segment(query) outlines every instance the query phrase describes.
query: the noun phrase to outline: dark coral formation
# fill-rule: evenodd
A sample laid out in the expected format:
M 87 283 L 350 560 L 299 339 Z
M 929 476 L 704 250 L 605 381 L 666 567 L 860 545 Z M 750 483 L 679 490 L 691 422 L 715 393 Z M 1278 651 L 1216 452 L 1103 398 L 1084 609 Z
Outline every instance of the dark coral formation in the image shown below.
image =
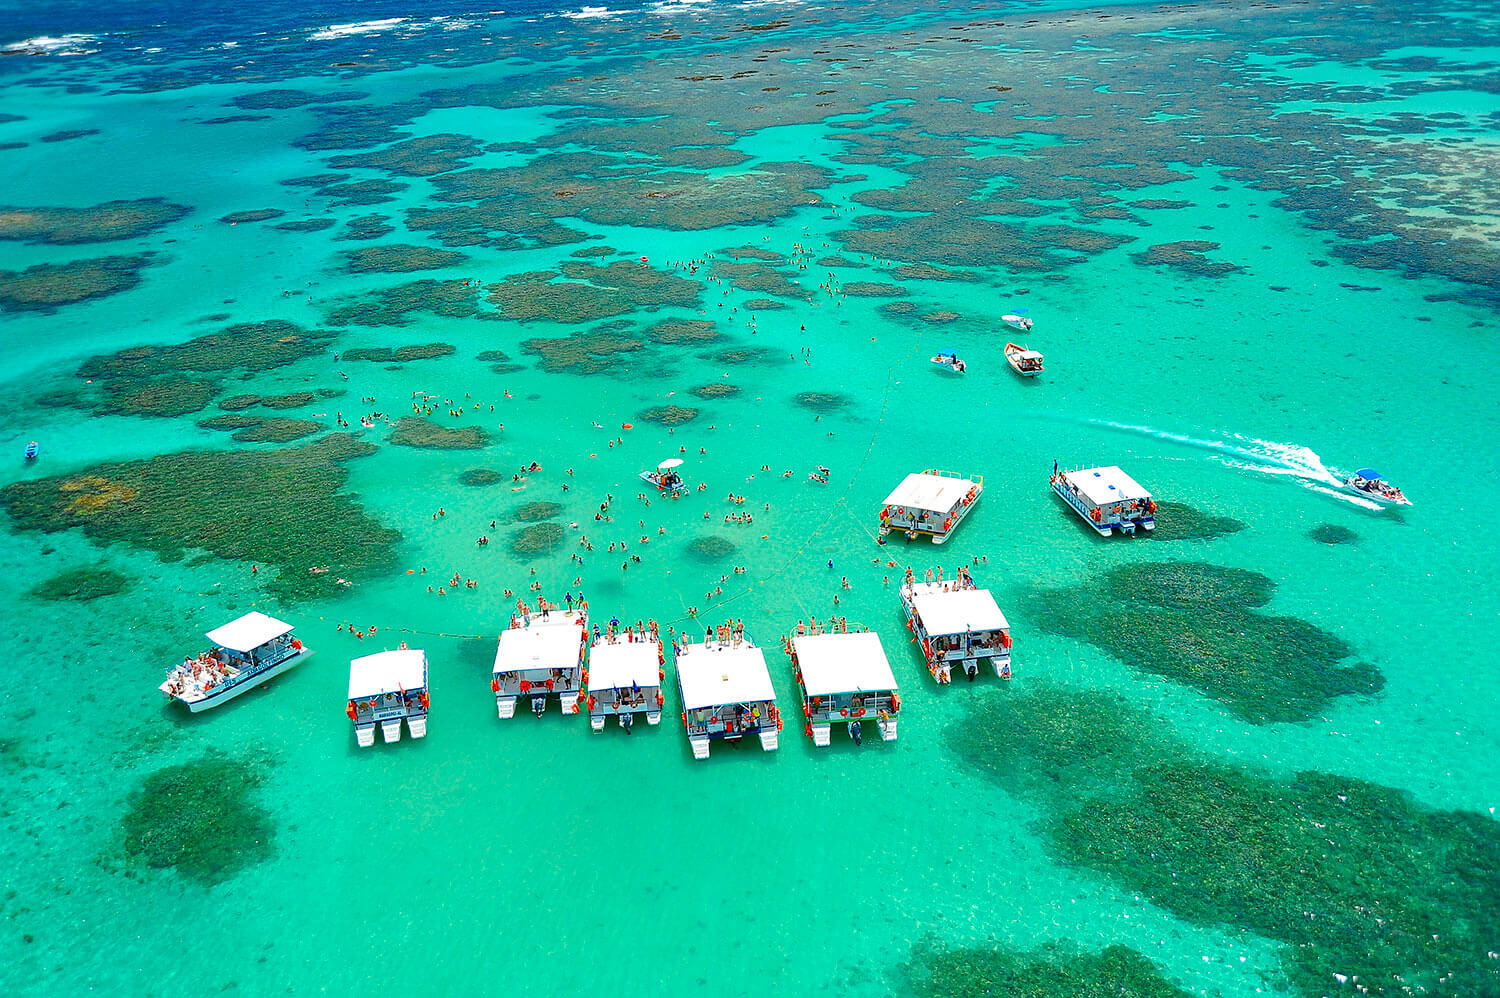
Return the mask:
M 354 273 L 402 273 L 438 269 L 462 264 L 471 259 L 468 255 L 460 252 L 407 244 L 391 244 L 344 251 L 345 269 Z
M 1196 562 L 1162 562 L 1124 566 L 1081 586 L 1038 593 L 1039 620 L 1051 631 L 1094 644 L 1125 663 L 1193 687 L 1224 704 L 1242 719 L 1256 724 L 1305 720 L 1320 715 L 1337 696 L 1377 694 L 1384 686 L 1383 675 L 1371 664 L 1344 665 L 1353 650 L 1339 638 L 1302 619 L 1252 612 L 1269 601 L 1275 584 L 1259 573 Z
M 459 480 L 461 484 L 471 487 L 482 487 L 494 484 L 503 480 L 504 476 L 499 472 L 492 469 L 480 468 L 473 468 L 465 471 L 461 474 Z
M 522 528 L 513 535 L 510 546 L 513 553 L 519 556 L 556 553 L 562 549 L 565 533 L 564 526 L 555 522 L 538 522 Z
M 53 576 L 31 589 L 29 594 L 36 598 L 53 601 L 88 601 L 116 594 L 128 588 L 131 581 L 128 576 L 108 568 L 92 566 L 72 569 Z
M 258 790 L 263 780 L 260 766 L 252 760 L 236 758 L 211 750 L 195 761 L 163 768 L 146 777 L 132 795 L 120 825 L 125 853 L 155 868 L 174 867 L 180 875 L 207 887 L 220 883 L 273 855 L 275 827 L 270 815 L 258 802 Z
M 1358 541 L 1359 535 L 1354 530 L 1340 525 L 1328 524 L 1321 524 L 1308 531 L 1307 536 L 1316 542 L 1329 545 L 1339 545 L 1352 544 Z
M 146 236 L 184 217 L 192 209 L 158 198 L 135 200 L 117 200 L 83 208 L 43 207 L 31 208 L 0 206 L 0 239 L 59 245 L 91 243 Z
M 234 212 L 221 217 L 220 222 L 233 225 L 266 221 L 283 216 L 285 212 L 279 209 L 271 208 L 264 208 Z
M 272 396 L 266 396 L 262 398 L 260 404 L 267 408 L 276 409 L 283 409 L 298 408 L 312 403 L 316 397 L 313 392 L 304 391 Z M 220 407 L 225 408 L 221 402 Z
M 404 363 L 417 360 L 430 359 L 456 354 L 456 347 L 451 344 L 440 343 L 413 344 L 395 348 L 383 347 L 349 348 L 340 355 L 341 360 L 353 362 Z
M 1219 248 L 1219 243 L 1202 240 L 1187 240 L 1177 242 L 1154 245 L 1143 252 L 1132 254 L 1132 259 L 1141 265 L 1165 266 L 1193 276 L 1220 277 L 1244 269 L 1237 265 L 1223 261 L 1212 260 L 1206 254 Z
M 249 442 L 288 443 L 314 434 L 326 429 L 325 425 L 316 421 L 285 418 L 269 418 L 259 421 L 256 425 L 243 428 L 234 433 L 232 438 L 237 441 Z
M 700 398 L 705 399 L 727 398 L 739 394 L 741 390 L 738 386 L 724 383 L 715 383 L 700 386 L 692 389 L 691 393 Z
M 30 311 L 53 312 L 64 306 L 105 297 L 132 289 L 140 283 L 142 269 L 152 262 L 153 254 L 146 253 L 95 258 L 59 264 L 38 264 L 21 271 L 0 271 L 0 311 Z
M 1231 517 L 1207 513 L 1188 504 L 1169 500 L 1159 500 L 1156 515 L 1156 525 L 1151 536 L 1158 540 L 1205 540 L 1236 533 L 1246 528 L 1244 522 Z
M 704 535 L 696 538 L 688 545 L 689 552 L 701 559 L 707 561 L 713 561 L 728 557 L 738 549 L 734 542 L 727 538 L 719 535 Z
M 328 321 L 334 325 L 389 326 L 406 326 L 414 322 L 417 313 L 429 313 L 440 316 L 466 318 L 477 313 L 478 287 L 462 280 L 421 279 L 417 281 L 377 290 L 351 303 L 338 305 L 329 312 Z
M 551 519 L 557 517 L 562 511 L 562 506 L 555 502 L 540 500 L 527 503 L 516 509 L 511 516 L 515 522 L 532 523 Z
M 442 426 L 426 419 L 409 416 L 399 419 L 389 437 L 390 443 L 416 448 L 454 450 L 478 449 L 488 445 L 488 434 L 479 427 L 473 426 L 451 428 Z
M 795 403 L 799 406 L 820 414 L 827 414 L 836 412 L 850 405 L 852 400 L 847 396 L 839 393 L 806 391 L 797 394 L 794 398 Z
M 1132 949 L 1116 944 L 1096 953 L 1053 945 L 1031 954 L 993 946 L 960 948 L 916 946 L 906 972 L 914 994 L 934 998 L 1105 998 L 1189 998 L 1189 994 L 1164 979 L 1147 958 Z
M 348 475 L 343 462 L 375 451 L 347 434 L 334 434 L 299 448 L 274 450 L 195 451 L 161 455 L 145 461 L 103 463 L 72 474 L 14 483 L 0 491 L 0 499 L 18 529 L 49 532 L 77 528 L 97 544 L 126 543 L 173 560 L 195 547 L 225 559 L 281 568 L 267 588 L 285 601 L 331 596 L 340 577 L 357 583 L 393 568 L 398 534 L 371 520 L 360 506 L 340 491 Z M 326 573 L 309 573 L 311 567 L 327 568 Z
M 640 412 L 636 418 L 643 421 L 658 422 L 667 426 L 679 425 L 696 419 L 700 414 L 700 410 L 692 407 L 683 407 L 670 404 L 648 408 Z
M 1157 719 L 1110 694 L 1041 687 L 984 702 L 948 729 L 948 741 L 969 766 L 1038 804 L 1047 847 L 1061 858 L 1097 871 L 1190 922 L 1206 926 L 1230 925 L 1282 942 L 1284 968 L 1294 993 L 1309 998 L 1328 995 L 1333 969 L 1374 995 L 1490 993 L 1495 980 L 1491 943 L 1500 931 L 1500 910 L 1492 902 L 1500 888 L 1500 825 L 1476 812 L 1434 810 L 1406 793 L 1350 777 L 1319 772 L 1273 775 L 1249 766 L 1198 758 L 1189 749 L 1159 734 Z
M 564 371 L 581 374 L 595 374 L 609 371 L 623 362 L 619 355 L 640 350 L 645 346 L 644 341 L 621 331 L 619 327 L 606 325 L 587 332 L 578 332 L 562 338 L 534 338 L 523 341 L 520 347 L 523 352 L 541 357 L 541 369 L 554 373 Z
M 499 307 L 501 318 L 518 321 L 545 319 L 559 323 L 574 324 L 610 318 L 637 309 L 652 311 L 662 307 L 699 308 L 701 290 L 698 285 L 675 274 L 638 263 L 619 261 L 603 266 L 580 261 L 569 261 L 559 271 L 536 271 L 511 275 L 492 287 L 487 298 Z

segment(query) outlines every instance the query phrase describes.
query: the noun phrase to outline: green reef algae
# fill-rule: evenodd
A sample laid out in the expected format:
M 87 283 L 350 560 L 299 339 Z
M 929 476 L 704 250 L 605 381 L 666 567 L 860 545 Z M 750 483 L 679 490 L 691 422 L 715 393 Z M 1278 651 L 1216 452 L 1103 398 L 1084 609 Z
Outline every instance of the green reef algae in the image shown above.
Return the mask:
M 442 268 L 466 263 L 470 258 L 466 253 L 408 244 L 391 244 L 344 251 L 345 269 L 353 273 L 401 273 Z
M 285 409 L 298 408 L 312 403 L 316 397 L 313 392 L 304 391 L 272 396 L 266 396 L 261 399 L 260 404 L 267 408 L 276 409 Z
M 1357 542 L 1359 535 L 1353 530 L 1344 526 L 1329 524 L 1322 524 L 1307 531 L 1307 537 L 1319 543 L 1333 545 L 1351 544 Z
M 197 421 L 196 425 L 205 429 L 228 431 L 235 431 L 258 426 L 264 421 L 262 417 L 251 416 L 238 413 L 227 413 L 212 417 Z
M 194 451 L 160 455 L 149 460 L 100 464 L 76 473 L 11 484 L 0 491 L 0 500 L 18 529 L 49 532 L 79 527 L 96 544 L 125 543 L 174 560 L 195 547 L 221 558 L 280 568 L 266 588 L 284 602 L 325 597 L 338 590 L 338 578 L 359 582 L 394 568 L 398 533 L 374 522 L 355 501 L 340 491 L 347 478 L 345 461 L 374 452 L 375 448 L 346 434 L 332 434 L 303 447 L 272 450 Z
M 168 202 L 161 198 L 117 200 L 85 208 L 0 206 L 0 240 L 18 240 L 23 242 L 62 245 L 89 243 L 143 237 L 180 219 L 192 211 L 188 207 Z
M 1087 584 L 1037 593 L 1036 606 L 1040 625 L 1057 634 L 1089 642 L 1126 663 L 1196 689 L 1222 703 L 1244 720 L 1255 724 L 1303 721 L 1319 715 L 1336 696 L 1379 693 L 1385 679 L 1372 664 L 1341 665 L 1353 650 L 1339 638 L 1299 618 L 1251 612 L 1269 600 L 1275 584 L 1259 573 L 1201 563 L 1166 562 L 1123 566 Z
M 285 320 L 265 320 L 257 322 L 233 324 L 215 333 L 207 334 L 181 344 L 131 347 L 111 354 L 94 356 L 79 366 L 78 375 L 85 378 L 157 377 L 183 371 L 210 373 L 234 370 L 265 371 L 288 365 L 304 358 L 322 353 L 333 334 L 322 330 L 309 330 Z
M 701 300 L 701 286 L 672 273 L 639 263 L 620 261 L 602 266 L 576 260 L 563 263 L 559 271 L 535 271 L 511 275 L 491 287 L 488 299 L 500 308 L 499 317 L 520 322 L 546 318 L 555 322 L 574 324 L 610 318 L 637 309 L 652 311 L 663 307 L 698 308 Z
M 92 566 L 72 569 L 53 576 L 31 589 L 29 594 L 40 599 L 52 601 L 87 601 L 116 594 L 128 588 L 130 581 L 128 576 L 110 569 Z
M 734 542 L 727 538 L 719 535 L 704 535 L 694 539 L 688 546 L 689 552 L 702 560 L 713 561 L 732 555 L 737 548 Z
M 152 253 L 94 258 L 58 264 L 38 264 L 21 271 L 0 271 L 0 311 L 31 311 L 52 312 L 64 306 L 109 296 L 137 287 L 141 280 L 140 272 L 154 259 Z
M 563 543 L 566 529 L 560 524 L 555 522 L 540 522 L 531 524 L 518 531 L 513 535 L 510 546 L 513 553 L 522 556 L 557 552 Z
M 651 407 L 642 411 L 637 415 L 637 419 L 644 421 L 657 422 L 667 426 L 674 426 L 691 421 L 700 415 L 700 410 L 693 407 L 685 407 L 668 404 L 669 405 Z
M 488 445 L 488 436 L 481 428 L 474 426 L 452 428 L 439 425 L 429 420 L 417 417 L 402 417 L 396 424 L 388 438 L 392 444 L 417 448 L 453 450 L 478 449 Z
M 94 410 L 97 414 L 106 414 L 170 418 L 200 411 L 206 408 L 218 389 L 217 383 L 174 376 L 154 379 L 131 378 L 113 379 L 103 383 Z
M 581 374 L 595 374 L 608 372 L 624 364 L 619 354 L 641 350 L 645 345 L 644 340 L 621 331 L 628 326 L 621 324 L 606 324 L 589 331 L 573 333 L 567 337 L 555 338 L 534 338 L 523 341 L 520 345 L 522 352 L 540 356 L 542 370 L 551 373 L 566 371 Z
M 550 501 L 535 501 L 524 504 L 512 513 L 512 519 L 517 522 L 531 523 L 551 519 L 560 514 L 563 507 L 558 503 Z
M 405 326 L 414 322 L 414 313 L 424 313 L 453 318 L 469 318 L 477 313 L 478 286 L 462 280 L 424 279 L 371 292 L 362 299 L 330 308 L 328 319 L 331 324 L 372 326 L 379 325 Z
M 1156 526 L 1149 536 L 1158 540 L 1206 540 L 1238 532 L 1246 528 L 1244 522 L 1231 517 L 1215 515 L 1195 508 L 1188 504 L 1169 500 L 1159 500 L 1156 515 Z
M 505 477 L 499 472 L 484 468 L 473 468 L 465 471 L 460 475 L 459 480 L 462 485 L 473 487 L 481 487 L 497 483 Z
M 938 998 L 986 998 L 993 995 L 1008 998 L 1188 998 L 1189 994 L 1169 983 L 1142 954 L 1118 944 L 1098 952 L 1070 951 L 1053 943 L 1032 954 L 991 947 L 951 948 L 931 945 L 915 947 L 905 975 L 913 994 Z
M 456 354 L 456 347 L 446 343 L 430 343 L 409 345 L 396 348 L 380 347 L 347 349 L 340 356 L 341 360 L 352 362 L 362 361 L 392 363 L 403 363 L 416 360 L 431 359 Z
M 1337 988 L 1373 995 L 1494 994 L 1500 974 L 1491 952 L 1500 927 L 1500 826 L 1480 813 L 1430 809 L 1401 790 L 1319 771 L 1278 777 L 1248 766 L 1206 759 L 1161 732 L 1159 721 L 1113 694 L 1035 685 L 1024 691 L 976 704 L 946 731 L 948 744 L 968 765 L 1039 806 L 1044 841 L 1054 854 L 1102 874 L 1188 921 L 1207 926 L 1233 925 L 1285 943 L 1284 970 L 1295 994 L 1318 998 Z
M 731 397 L 740 393 L 741 387 L 723 382 L 703 385 L 692 389 L 690 393 L 704 400 Z
M 326 428 L 325 424 L 316 421 L 276 417 L 258 421 L 256 425 L 242 428 L 232 435 L 232 439 L 242 442 L 256 442 L 285 443 L 304 438 L 319 432 Z
M 251 760 L 236 758 L 211 750 L 197 760 L 161 769 L 146 777 L 132 795 L 120 823 L 124 852 L 154 868 L 174 867 L 181 875 L 206 887 L 218 884 L 273 855 L 275 827 L 269 813 L 258 803 L 257 792 L 263 780 L 259 764 Z
M 847 396 L 840 393 L 805 391 L 794 396 L 794 402 L 799 406 L 820 414 L 829 414 L 840 410 L 848 406 L 852 400 Z
M 1198 276 L 1218 277 L 1241 271 L 1242 267 L 1228 262 L 1211 260 L 1206 254 L 1220 248 L 1220 243 L 1202 240 L 1188 240 L 1155 245 L 1142 252 L 1131 255 L 1136 264 L 1168 267 L 1189 275 Z
M 245 210 L 231 213 L 219 218 L 219 222 L 233 225 L 265 221 L 281 217 L 286 213 L 282 209 L 264 208 L 263 209 Z

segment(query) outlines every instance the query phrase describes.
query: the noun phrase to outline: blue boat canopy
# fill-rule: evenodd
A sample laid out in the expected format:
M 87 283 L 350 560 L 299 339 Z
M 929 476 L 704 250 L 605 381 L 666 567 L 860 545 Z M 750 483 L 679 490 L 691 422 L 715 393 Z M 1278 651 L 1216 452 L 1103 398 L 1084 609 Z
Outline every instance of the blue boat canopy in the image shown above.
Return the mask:
M 938 354 L 939 357 L 956 357 L 956 352 L 952 350 L 940 350 Z
M 1357 471 L 1356 475 L 1361 478 L 1370 481 L 1381 480 L 1382 476 L 1375 470 L 1371 468 L 1365 468 Z

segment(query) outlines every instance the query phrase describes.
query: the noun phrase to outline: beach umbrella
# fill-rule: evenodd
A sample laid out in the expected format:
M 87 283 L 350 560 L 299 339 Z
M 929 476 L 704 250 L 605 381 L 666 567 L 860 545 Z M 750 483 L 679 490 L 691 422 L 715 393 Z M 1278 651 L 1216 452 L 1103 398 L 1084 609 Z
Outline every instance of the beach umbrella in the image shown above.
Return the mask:
M 679 458 L 670 458 L 663 461 L 657 466 L 659 470 L 665 470 L 677 467 L 683 464 L 683 460 Z

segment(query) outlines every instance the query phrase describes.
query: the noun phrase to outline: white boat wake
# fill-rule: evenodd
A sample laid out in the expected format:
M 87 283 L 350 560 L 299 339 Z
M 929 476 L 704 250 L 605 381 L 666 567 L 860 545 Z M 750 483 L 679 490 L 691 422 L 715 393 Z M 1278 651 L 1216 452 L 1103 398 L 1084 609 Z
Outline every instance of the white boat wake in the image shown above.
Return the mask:
M 1294 478 L 1303 486 L 1367 509 L 1380 510 L 1382 505 L 1343 490 L 1343 480 L 1325 465 L 1318 454 L 1306 446 L 1270 441 L 1234 434 L 1225 439 L 1206 439 L 1145 426 L 1090 419 L 1088 423 L 1124 432 L 1139 434 L 1213 452 L 1216 459 L 1233 468 Z

